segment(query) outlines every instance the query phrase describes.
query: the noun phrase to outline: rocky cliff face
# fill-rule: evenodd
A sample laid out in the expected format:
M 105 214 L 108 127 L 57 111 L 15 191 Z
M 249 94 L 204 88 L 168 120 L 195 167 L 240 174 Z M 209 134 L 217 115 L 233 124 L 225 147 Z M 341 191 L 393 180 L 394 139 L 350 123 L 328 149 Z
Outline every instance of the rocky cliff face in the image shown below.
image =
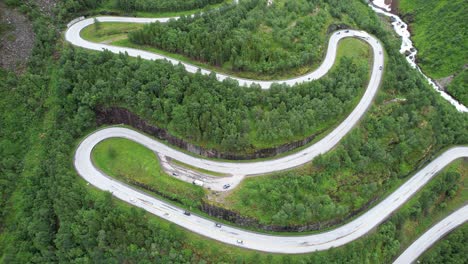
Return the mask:
M 361 208 L 352 212 L 348 215 L 342 218 L 338 218 L 326 221 L 319 222 L 302 225 L 290 225 L 286 226 L 278 225 L 270 225 L 262 224 L 256 219 L 243 216 L 237 213 L 227 209 L 203 202 L 202 203 L 201 210 L 211 216 L 217 218 L 233 223 L 237 225 L 246 227 L 259 229 L 267 231 L 280 232 L 299 232 L 316 231 L 335 226 L 341 224 L 368 209 L 378 199 L 373 199 Z
M 237 153 L 223 152 L 213 149 L 207 149 L 190 143 L 169 134 L 166 130 L 150 124 L 135 114 L 124 108 L 116 107 L 110 107 L 108 108 L 100 108 L 96 110 L 97 121 L 98 125 L 105 125 L 124 124 L 135 128 L 170 144 L 188 151 L 205 157 L 233 160 L 243 160 L 274 157 L 279 154 L 287 152 L 303 146 L 311 142 L 315 138 L 317 134 L 312 135 L 304 139 L 272 148 L 261 149 L 257 150 L 252 153 Z

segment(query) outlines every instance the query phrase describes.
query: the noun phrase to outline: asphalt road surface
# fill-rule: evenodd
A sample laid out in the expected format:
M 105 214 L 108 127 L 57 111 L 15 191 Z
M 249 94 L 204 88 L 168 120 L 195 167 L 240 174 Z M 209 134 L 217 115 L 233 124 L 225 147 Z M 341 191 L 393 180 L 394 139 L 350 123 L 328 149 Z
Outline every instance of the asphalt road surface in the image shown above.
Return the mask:
M 459 209 L 438 223 L 427 231 L 419 238 L 398 257 L 394 263 L 395 264 L 403 264 L 412 263 L 416 261 L 418 257 L 433 245 L 434 243 L 457 227 L 465 223 L 468 219 L 468 205 L 466 205 Z
M 248 86 L 254 84 L 260 85 L 264 89 L 268 89 L 272 83 L 284 83 L 290 85 L 317 79 L 325 75 L 333 65 L 339 40 L 346 37 L 355 37 L 363 39 L 372 47 L 374 55 L 371 77 L 366 92 L 354 110 L 339 126 L 317 143 L 303 150 L 288 156 L 271 160 L 241 163 L 213 161 L 194 157 L 169 147 L 133 130 L 117 127 L 107 128 L 93 133 L 84 139 L 76 150 L 74 164 L 77 171 L 84 179 L 101 190 L 112 192 L 114 196 L 196 233 L 225 243 L 256 250 L 279 253 L 303 253 L 324 250 L 346 244 L 364 235 L 377 226 L 404 203 L 439 171 L 455 159 L 468 156 L 468 147 L 455 147 L 445 152 L 417 173 L 393 193 L 377 205 L 352 221 L 335 229 L 323 233 L 303 236 L 277 236 L 256 233 L 229 226 L 215 227 L 215 222 L 193 214 L 189 216 L 185 215 L 183 210 L 113 179 L 96 169 L 91 162 L 91 151 L 95 145 L 106 138 L 121 137 L 136 141 L 159 153 L 191 165 L 212 171 L 232 174 L 237 183 L 247 174 L 262 174 L 291 168 L 304 164 L 320 154 L 330 150 L 355 126 L 371 104 L 380 84 L 384 59 L 382 47 L 378 40 L 363 31 L 336 31 L 330 38 L 326 57 L 318 69 L 306 75 L 286 80 L 270 81 L 260 81 L 244 79 L 220 74 L 216 75 L 219 81 L 229 78 L 235 79 L 242 85 Z M 66 32 L 66 40 L 76 46 L 99 51 L 107 49 L 115 53 L 126 52 L 131 56 L 150 60 L 165 59 L 178 65 L 179 61 L 145 51 L 89 42 L 80 37 L 80 30 L 93 23 L 94 19 L 85 19 L 70 26 Z M 100 22 L 120 22 L 147 23 L 156 21 L 165 22 L 168 18 L 155 19 L 114 17 L 98 17 Z M 200 68 L 186 63 L 182 63 L 188 72 L 196 72 Z M 209 74 L 209 71 L 201 69 L 203 74 Z M 467 215 L 463 214 L 460 219 L 464 217 L 466 222 Z M 224 184 L 225 178 L 219 184 Z M 214 189 L 222 187 L 215 185 Z

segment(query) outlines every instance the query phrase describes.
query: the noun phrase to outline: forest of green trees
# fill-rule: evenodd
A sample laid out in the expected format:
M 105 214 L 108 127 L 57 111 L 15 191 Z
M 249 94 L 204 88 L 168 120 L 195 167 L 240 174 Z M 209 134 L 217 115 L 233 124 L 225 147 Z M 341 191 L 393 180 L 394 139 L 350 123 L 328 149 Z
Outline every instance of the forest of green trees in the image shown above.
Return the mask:
M 213 100 L 211 93 L 240 99 L 226 99 L 226 112 L 242 108 L 236 104 L 248 103 L 249 97 L 264 96 L 259 105 L 270 107 L 267 103 L 286 107 L 300 99 L 290 96 L 294 89 L 279 87 L 265 93 L 254 89 L 240 88 L 231 81 L 216 83 L 212 76 L 192 75 L 165 62 L 147 62 L 105 52 L 99 54 L 69 47 L 60 40 L 60 27 L 69 22 L 62 16 L 45 16 L 37 8 L 34 1 L 18 0 L 21 12 L 26 12 L 33 22 L 37 42 L 26 73 L 20 76 L 0 70 L 0 194 L 0 262 L 9 263 L 210 263 L 373 263 L 390 262 L 402 249 L 399 241 L 407 236 L 402 227 L 409 221 L 432 218 L 436 213 L 448 213 L 443 209 L 450 204 L 452 187 L 458 176 L 441 176 L 420 196 L 414 197 L 410 203 L 369 235 L 340 248 L 309 254 L 289 256 L 267 254 L 230 247 L 189 233 L 178 227 L 114 199 L 111 195 L 88 186 L 77 174 L 71 161 L 78 139 L 97 128 L 93 108 L 99 103 L 108 102 L 133 109 L 152 122 L 160 122 L 154 113 L 143 113 L 133 101 L 146 95 L 155 101 L 165 97 L 176 109 L 204 100 Z M 398 51 L 398 45 L 381 29 L 377 19 L 362 2 L 356 0 L 355 18 L 363 17 L 359 23 L 361 28 L 375 34 L 385 43 L 389 56 L 389 69 L 385 74 L 385 83 L 373 107 L 357 130 L 347 137 L 342 146 L 314 162 L 321 172 L 337 178 L 336 172 L 348 166 L 356 166 L 356 177 L 367 178 L 364 169 L 389 170 L 381 179 L 370 179 L 377 182 L 394 180 L 415 168 L 420 158 L 433 155 L 444 146 L 468 143 L 466 115 L 458 114 L 454 108 L 438 97 L 419 75 L 415 75 Z M 183 102 L 189 88 L 205 91 L 205 98 L 195 96 L 194 101 Z M 74 1 L 63 1 L 58 5 L 59 13 L 74 17 L 67 4 Z M 297 87 L 297 96 L 307 93 L 314 97 L 314 89 L 309 89 Z M 76 1 L 78 10 L 90 9 L 84 1 Z M 408 100 L 403 103 L 387 101 L 403 95 Z M 213 116 L 220 109 L 208 108 L 202 110 Z M 308 85 L 332 85 L 325 79 Z M 202 83 L 203 88 L 190 85 Z M 140 80 L 133 72 L 141 74 Z M 159 102 L 158 107 L 167 107 Z M 413 239 L 421 233 L 415 233 Z
M 73 97 L 69 100 L 78 101 L 82 109 L 82 119 L 89 119 L 93 108 L 100 106 L 123 105 L 160 127 L 168 129 L 171 134 L 203 146 L 233 152 L 246 153 L 250 150 L 284 143 L 316 133 L 323 129 L 325 124 L 334 124 L 352 109 L 365 84 L 368 74 L 366 67 L 354 65 L 349 59 L 343 58 L 338 68 L 326 78 L 300 85 L 293 90 L 280 84 L 268 91 L 262 91 L 259 87 L 241 88 L 235 81 L 229 80 L 219 83 L 214 76 L 193 75 L 187 74 L 182 66 L 169 67 L 169 63 L 161 62 L 153 63 L 129 58 L 125 56 L 115 56 L 107 52 L 93 54 L 73 49 L 68 49 L 63 52 L 63 68 L 65 72 L 63 86 L 67 89 L 73 89 Z
M 467 24 L 466 13 L 468 9 L 468 2 L 464 0 L 441 1 L 437 0 L 402 0 L 399 4 L 399 11 L 402 15 L 403 19 L 409 23 L 413 36 L 412 38 L 418 51 L 418 64 L 427 75 L 434 79 L 438 79 L 452 76 L 456 78 L 446 87 L 449 93 L 466 106 L 468 103 L 468 75 L 466 50 L 468 49 L 468 40 L 465 33 Z
M 240 1 L 239 7 L 232 5 L 208 12 L 202 16 L 185 17 L 166 23 L 155 23 L 147 25 L 141 30 L 133 32 L 129 35 L 130 41 L 137 44 L 154 46 L 165 51 L 182 54 L 192 59 L 232 71 L 250 72 L 258 74 L 273 75 L 290 71 L 301 67 L 319 64 L 327 47 L 326 34 L 328 27 L 332 22 L 341 21 L 349 22 L 353 26 L 356 22 L 352 17 L 356 4 L 351 1 L 279 1 L 272 6 L 267 6 L 265 1 L 259 0 Z M 349 14 L 345 19 L 343 13 Z
M 126 12 L 139 11 L 150 11 L 154 12 L 161 11 L 176 11 L 197 9 L 202 8 L 208 5 L 221 3 L 225 0 L 160 0 L 156 1 L 140 0 L 116 0 L 116 7 Z

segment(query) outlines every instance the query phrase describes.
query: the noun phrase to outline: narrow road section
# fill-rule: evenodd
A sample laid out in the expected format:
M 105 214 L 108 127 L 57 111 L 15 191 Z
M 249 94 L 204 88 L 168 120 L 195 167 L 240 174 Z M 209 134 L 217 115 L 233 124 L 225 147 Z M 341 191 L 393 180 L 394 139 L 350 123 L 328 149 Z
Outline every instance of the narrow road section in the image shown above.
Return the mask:
M 395 260 L 394 264 L 403 264 L 412 263 L 416 261 L 418 257 L 433 245 L 433 244 L 459 226 L 467 222 L 468 218 L 468 205 L 466 205 L 459 209 L 438 223 L 427 231 L 410 246 Z

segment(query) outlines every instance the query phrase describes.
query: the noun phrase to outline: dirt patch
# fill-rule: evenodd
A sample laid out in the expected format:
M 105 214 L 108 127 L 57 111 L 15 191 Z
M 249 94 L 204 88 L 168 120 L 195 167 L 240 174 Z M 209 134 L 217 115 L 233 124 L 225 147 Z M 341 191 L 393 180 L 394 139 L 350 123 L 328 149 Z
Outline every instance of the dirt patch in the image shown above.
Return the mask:
M 435 80 L 435 81 L 439 87 L 440 87 L 445 91 L 447 91 L 447 88 L 448 86 L 451 82 L 455 76 L 456 75 L 450 75 L 450 76 L 443 78 L 442 78 Z
M 7 8 L 4 3 L 0 3 L 0 23 L 4 25 L 7 29 L 0 37 L 0 67 L 19 73 L 23 72 L 25 70 L 27 61 L 31 54 L 35 39 L 35 35 L 33 31 L 32 24 L 25 15 L 20 13 L 16 10 Z
M 394 14 L 398 14 L 399 10 L 399 4 L 400 0 L 385 0 L 385 3 L 390 5 L 391 11 Z
M 56 2 L 58 1 L 54 0 L 35 0 L 36 4 L 42 12 L 50 16 L 53 15 L 53 11 L 57 3 Z

